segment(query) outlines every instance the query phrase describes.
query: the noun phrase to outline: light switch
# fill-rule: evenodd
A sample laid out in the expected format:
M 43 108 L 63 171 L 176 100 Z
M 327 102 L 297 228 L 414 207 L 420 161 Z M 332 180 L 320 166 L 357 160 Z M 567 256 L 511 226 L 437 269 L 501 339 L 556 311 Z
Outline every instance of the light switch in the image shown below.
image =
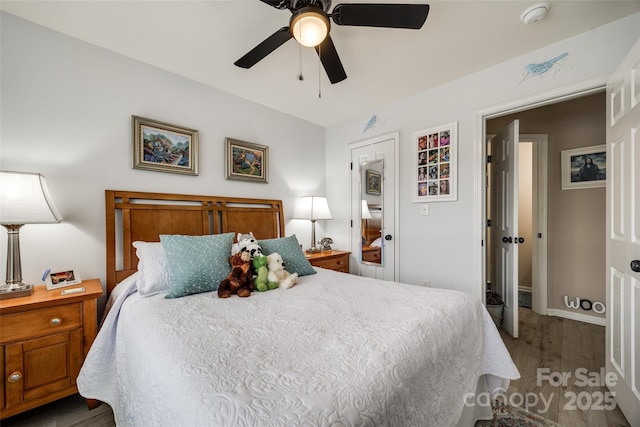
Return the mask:
M 421 206 L 421 210 L 420 212 L 422 216 L 428 216 L 429 214 L 429 205 L 427 204 L 422 204 Z

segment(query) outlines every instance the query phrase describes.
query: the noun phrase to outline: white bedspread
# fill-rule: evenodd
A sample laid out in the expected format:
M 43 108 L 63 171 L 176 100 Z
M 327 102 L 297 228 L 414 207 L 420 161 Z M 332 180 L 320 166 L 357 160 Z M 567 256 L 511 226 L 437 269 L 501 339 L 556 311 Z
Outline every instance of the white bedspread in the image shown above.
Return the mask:
M 463 410 L 463 394 L 474 391 L 479 375 L 490 374 L 500 379 L 516 379 L 519 375 L 491 319 L 479 301 L 462 293 L 386 282 L 316 268 L 319 274 L 301 277 L 296 287 L 251 294 L 249 298 L 218 299 L 216 292 L 166 300 L 162 294 L 142 299 L 137 293 L 121 292 L 97 337 L 82 368 L 77 384 L 82 397 L 98 399 L 112 406 L 118 426 L 316 426 L 335 425 L 358 426 L 453 426 Z M 135 279 L 124 285 L 134 292 Z

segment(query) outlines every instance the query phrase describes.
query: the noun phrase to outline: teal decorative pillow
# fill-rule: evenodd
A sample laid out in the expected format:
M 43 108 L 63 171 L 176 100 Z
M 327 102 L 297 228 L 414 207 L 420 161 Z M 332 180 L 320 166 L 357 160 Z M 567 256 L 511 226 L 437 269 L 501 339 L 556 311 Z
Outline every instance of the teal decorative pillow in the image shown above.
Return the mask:
M 296 273 L 300 276 L 315 274 L 315 270 L 306 258 L 295 235 L 292 235 L 287 237 L 275 239 L 259 240 L 258 243 L 262 248 L 263 254 L 268 255 L 275 252 L 279 253 L 282 257 L 284 261 L 286 270 L 291 273 Z
M 167 262 L 169 270 L 170 285 L 169 294 L 164 298 L 178 298 L 187 295 L 217 290 L 219 284 L 228 274 L 231 270 L 229 259 L 234 233 L 199 236 L 175 235 L 161 235 L 160 239 L 167 258 Z

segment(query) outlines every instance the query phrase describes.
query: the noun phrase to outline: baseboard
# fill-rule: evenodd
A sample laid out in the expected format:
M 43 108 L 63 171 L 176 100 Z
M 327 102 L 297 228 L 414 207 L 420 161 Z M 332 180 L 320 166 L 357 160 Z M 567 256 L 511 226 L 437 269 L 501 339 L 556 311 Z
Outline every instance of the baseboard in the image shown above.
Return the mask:
M 578 321 L 589 323 L 602 326 L 606 326 L 606 318 L 602 318 L 571 311 L 562 310 L 558 309 L 547 308 L 547 315 L 560 317 Z

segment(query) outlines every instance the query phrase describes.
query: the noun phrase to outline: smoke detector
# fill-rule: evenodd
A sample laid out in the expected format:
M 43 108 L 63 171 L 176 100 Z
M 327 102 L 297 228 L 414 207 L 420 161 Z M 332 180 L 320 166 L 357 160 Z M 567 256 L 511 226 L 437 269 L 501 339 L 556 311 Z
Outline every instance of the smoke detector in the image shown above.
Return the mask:
M 520 19 L 526 24 L 530 24 L 535 23 L 541 20 L 545 17 L 547 13 L 550 8 L 550 3 L 546 2 L 542 2 L 534 5 L 528 8 L 521 14 Z

